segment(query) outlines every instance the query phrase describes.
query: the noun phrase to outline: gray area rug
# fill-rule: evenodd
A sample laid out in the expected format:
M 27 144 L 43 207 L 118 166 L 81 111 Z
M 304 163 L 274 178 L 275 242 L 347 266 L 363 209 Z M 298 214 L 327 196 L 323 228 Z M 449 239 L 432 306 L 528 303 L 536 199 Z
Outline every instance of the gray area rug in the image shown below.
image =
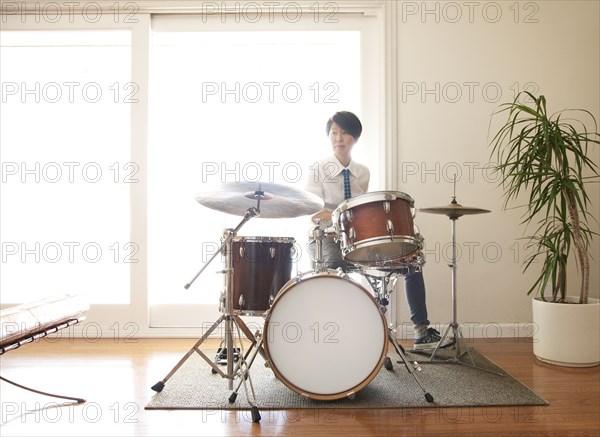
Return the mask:
M 469 349 L 476 367 L 455 363 L 429 363 L 427 356 L 407 353 L 408 361 L 418 360 L 422 370 L 416 374 L 424 389 L 433 396 L 434 402 L 426 402 L 423 391 L 403 363 L 394 351 L 388 354 L 393 363 L 393 370 L 381 369 L 377 376 L 351 400 L 347 398 L 324 401 L 305 398 L 289 388 L 276 378 L 272 371 L 264 365 L 264 359 L 259 355 L 249 371 L 256 398 L 256 405 L 261 409 L 274 409 L 279 410 L 305 408 L 379 408 L 442 407 L 532 405 L 549 405 L 546 401 L 476 350 Z M 210 366 L 195 352 L 166 383 L 162 391 L 153 395 L 145 409 L 247 409 L 251 407 L 242 384 L 234 403 L 228 402 L 231 392 L 228 388 L 228 380 L 212 372 Z M 455 358 L 454 351 L 446 351 L 442 354 L 438 351 L 435 358 Z M 469 356 L 463 354 L 462 361 L 470 364 Z M 502 376 L 481 370 L 485 369 L 502 374 Z M 157 375 L 158 382 L 165 375 Z M 236 388 L 239 379 L 233 381 Z M 215 355 L 205 352 L 209 357 Z

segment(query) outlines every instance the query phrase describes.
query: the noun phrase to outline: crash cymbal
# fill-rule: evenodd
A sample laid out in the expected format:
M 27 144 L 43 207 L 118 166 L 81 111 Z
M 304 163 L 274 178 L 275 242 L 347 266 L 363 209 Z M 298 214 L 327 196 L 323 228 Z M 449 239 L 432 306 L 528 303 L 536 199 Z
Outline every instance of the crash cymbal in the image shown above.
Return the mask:
M 459 205 L 454 199 L 449 205 L 436 207 L 424 208 L 419 209 L 420 212 L 436 214 L 445 215 L 451 219 L 455 219 L 460 217 L 464 215 L 470 215 L 487 213 L 492 212 L 489 210 Z
M 253 207 L 259 209 L 260 213 L 258 217 L 267 218 L 290 218 L 313 214 L 321 210 L 324 205 L 323 200 L 314 194 L 305 190 L 288 185 L 263 182 L 231 182 L 222 184 L 214 189 L 197 194 L 195 198 L 199 203 L 209 208 L 234 215 L 244 216 L 249 208 Z

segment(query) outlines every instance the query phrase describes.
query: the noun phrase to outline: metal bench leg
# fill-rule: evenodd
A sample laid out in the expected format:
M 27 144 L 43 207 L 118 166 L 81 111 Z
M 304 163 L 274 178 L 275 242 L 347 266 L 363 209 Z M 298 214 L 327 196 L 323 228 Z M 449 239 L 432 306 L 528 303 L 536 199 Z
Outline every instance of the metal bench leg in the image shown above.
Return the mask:
M 30 391 L 39 394 L 51 397 L 59 398 L 74 401 L 79 404 L 86 402 L 85 399 L 66 396 L 53 394 L 41 391 L 24 386 L 19 384 L 0 376 L 0 380 L 7 382 L 22 389 Z

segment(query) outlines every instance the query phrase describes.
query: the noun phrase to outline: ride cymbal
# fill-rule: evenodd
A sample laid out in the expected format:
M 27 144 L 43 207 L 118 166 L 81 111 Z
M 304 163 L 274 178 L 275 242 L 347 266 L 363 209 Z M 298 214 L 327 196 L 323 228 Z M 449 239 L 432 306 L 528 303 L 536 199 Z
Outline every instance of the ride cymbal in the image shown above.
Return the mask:
M 308 191 L 287 185 L 263 182 L 230 182 L 208 191 L 197 194 L 195 198 L 199 203 L 209 208 L 234 215 L 244 216 L 250 207 L 258 208 L 261 218 L 290 218 L 313 214 L 321 210 L 325 204 L 321 198 Z

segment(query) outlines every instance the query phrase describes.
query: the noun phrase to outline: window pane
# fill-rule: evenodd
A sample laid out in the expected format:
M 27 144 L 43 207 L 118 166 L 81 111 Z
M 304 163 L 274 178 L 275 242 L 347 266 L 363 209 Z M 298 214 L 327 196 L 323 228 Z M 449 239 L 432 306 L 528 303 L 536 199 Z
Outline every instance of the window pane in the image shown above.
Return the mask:
M 2 95 L 0 121 L 2 129 L 0 134 L 2 167 L 1 204 L 2 273 L 1 284 L 3 302 L 19 302 L 56 293 L 73 292 L 88 292 L 93 303 L 128 303 L 130 296 L 130 262 L 136 260 L 136 245 L 130 241 L 130 185 L 136 181 L 137 164 L 130 162 L 130 112 L 137 88 L 131 82 L 131 36 L 129 31 L 29 31 L 1 33 L 1 61 Z
M 215 251 L 225 228 L 235 228 L 242 218 L 205 208 L 193 199 L 196 194 L 222 182 L 245 181 L 261 181 L 290 184 L 302 189 L 312 164 L 332 152 L 325 131 L 326 119 L 338 110 L 360 111 L 360 32 L 272 31 L 268 32 L 155 32 L 153 36 L 150 107 L 151 132 L 148 159 L 148 215 L 149 297 L 151 303 L 181 303 L 186 302 L 215 304 L 223 285 L 223 276 L 216 271 L 224 268 L 219 255 L 187 292 L 183 287 Z M 274 219 L 252 218 L 239 232 L 240 236 L 270 236 L 295 238 L 299 253 L 298 271 L 307 271 L 309 264 L 305 249 L 310 223 L 308 216 L 292 219 Z M 356 147 L 356 159 L 369 152 Z

